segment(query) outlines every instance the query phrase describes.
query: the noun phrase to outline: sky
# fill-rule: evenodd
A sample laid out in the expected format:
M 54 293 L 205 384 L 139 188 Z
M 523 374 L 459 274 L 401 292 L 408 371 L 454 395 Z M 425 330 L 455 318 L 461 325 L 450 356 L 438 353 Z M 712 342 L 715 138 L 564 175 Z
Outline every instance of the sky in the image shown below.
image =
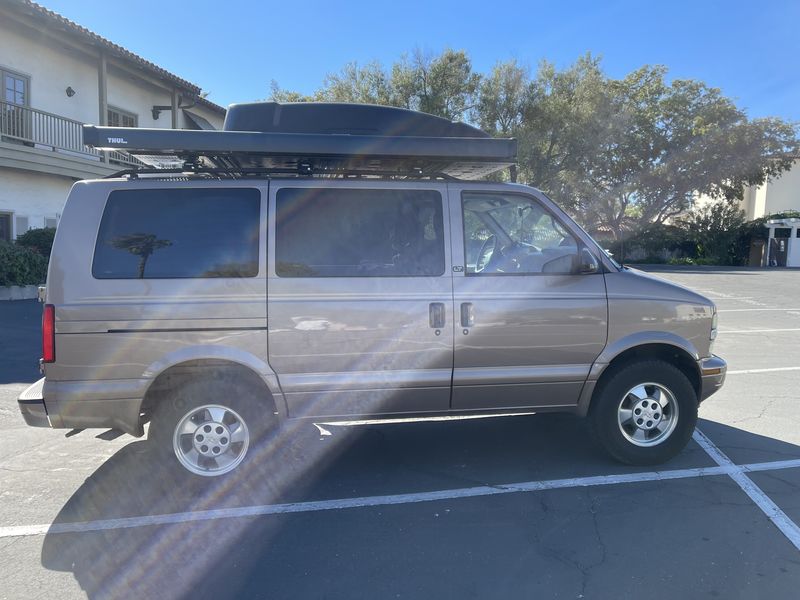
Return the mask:
M 607 74 L 618 78 L 645 64 L 667 65 L 670 78 L 697 79 L 721 89 L 752 117 L 776 116 L 800 122 L 800 0 L 731 0 L 593 1 L 535 1 L 383 2 L 377 0 L 299 1 L 194 0 L 189 2 L 94 0 L 39 0 L 43 5 L 209 91 L 209 99 L 222 105 L 268 98 L 273 79 L 283 88 L 310 94 L 321 85 L 326 74 L 339 71 L 347 62 L 365 63 L 376 60 L 388 65 L 417 47 L 435 54 L 446 48 L 467 50 L 476 71 L 487 72 L 498 61 L 514 58 L 534 70 L 543 58 L 565 68 L 587 51 L 602 58 Z

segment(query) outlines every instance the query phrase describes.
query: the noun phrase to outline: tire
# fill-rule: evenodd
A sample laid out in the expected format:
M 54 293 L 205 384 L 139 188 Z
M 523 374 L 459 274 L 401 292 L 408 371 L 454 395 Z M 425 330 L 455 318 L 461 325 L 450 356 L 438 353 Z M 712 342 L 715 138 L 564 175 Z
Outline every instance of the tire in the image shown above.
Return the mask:
M 599 442 L 612 457 L 621 462 L 632 465 L 656 465 L 667 461 L 682 451 L 689 442 L 697 421 L 698 402 L 697 395 L 688 377 L 674 365 L 661 360 L 646 360 L 629 364 L 616 371 L 600 384 L 594 394 L 589 416 L 593 433 Z
M 213 377 L 206 376 L 185 381 L 162 398 L 156 408 L 151 421 L 148 439 L 162 463 L 176 473 L 198 479 L 218 478 L 245 470 L 269 441 L 270 434 L 277 429 L 278 419 L 274 412 L 272 401 L 265 392 L 243 383 L 235 376 L 220 372 Z M 183 433 L 176 433 L 179 427 Z

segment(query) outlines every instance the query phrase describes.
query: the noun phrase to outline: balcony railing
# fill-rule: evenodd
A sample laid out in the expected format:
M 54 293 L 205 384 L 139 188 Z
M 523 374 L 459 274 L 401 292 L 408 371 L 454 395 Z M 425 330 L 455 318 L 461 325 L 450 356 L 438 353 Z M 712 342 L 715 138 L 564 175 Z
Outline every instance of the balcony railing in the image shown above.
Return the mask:
M 36 109 L 0 101 L 0 139 L 19 143 L 32 147 L 48 150 L 99 162 L 104 159 L 102 153 L 83 144 L 81 122 Z M 107 162 L 128 166 L 139 166 L 145 164 L 134 157 L 119 151 L 111 151 L 107 153 Z

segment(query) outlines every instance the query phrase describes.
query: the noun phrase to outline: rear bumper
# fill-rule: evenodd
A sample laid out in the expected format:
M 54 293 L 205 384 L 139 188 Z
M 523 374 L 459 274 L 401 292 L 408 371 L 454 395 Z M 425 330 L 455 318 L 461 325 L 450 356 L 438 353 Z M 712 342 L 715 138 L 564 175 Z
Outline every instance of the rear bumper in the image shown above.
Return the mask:
M 701 392 L 699 400 L 703 401 L 720 389 L 724 383 L 727 370 L 727 364 L 725 360 L 713 354 L 712 356 L 699 361 L 699 365 L 701 374 Z
M 20 411 L 27 425 L 34 427 L 51 427 L 42 393 L 45 379 L 44 377 L 24 390 L 17 400 Z
M 27 425 L 38 427 L 67 428 L 103 428 L 118 429 L 135 436 L 142 436 L 143 430 L 139 412 L 142 401 L 142 380 L 123 380 L 84 382 L 78 381 L 52 382 L 42 378 L 23 392 L 18 398 L 18 406 Z

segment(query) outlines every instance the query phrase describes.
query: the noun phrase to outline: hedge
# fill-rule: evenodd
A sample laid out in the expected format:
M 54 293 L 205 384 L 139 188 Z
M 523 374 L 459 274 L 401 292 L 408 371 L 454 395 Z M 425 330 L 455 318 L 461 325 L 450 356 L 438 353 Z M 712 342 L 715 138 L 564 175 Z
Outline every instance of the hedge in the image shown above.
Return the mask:
M 0 286 L 21 285 L 36 285 L 45 283 L 49 258 L 30 248 L 6 242 L 0 241 Z
M 765 224 L 768 220 L 800 216 L 795 210 L 769 215 L 752 221 L 744 222 L 723 214 L 708 214 L 713 211 L 706 211 L 707 215 L 696 215 L 674 225 L 652 224 L 625 235 L 624 242 L 614 241 L 602 245 L 610 250 L 616 259 L 629 263 L 657 264 L 661 263 L 697 265 L 747 266 L 749 259 L 750 248 L 753 240 L 766 240 L 769 234 Z
M 45 257 L 49 257 L 51 252 L 56 228 L 35 228 L 27 231 L 16 238 L 16 245 L 23 246 L 35 250 Z

